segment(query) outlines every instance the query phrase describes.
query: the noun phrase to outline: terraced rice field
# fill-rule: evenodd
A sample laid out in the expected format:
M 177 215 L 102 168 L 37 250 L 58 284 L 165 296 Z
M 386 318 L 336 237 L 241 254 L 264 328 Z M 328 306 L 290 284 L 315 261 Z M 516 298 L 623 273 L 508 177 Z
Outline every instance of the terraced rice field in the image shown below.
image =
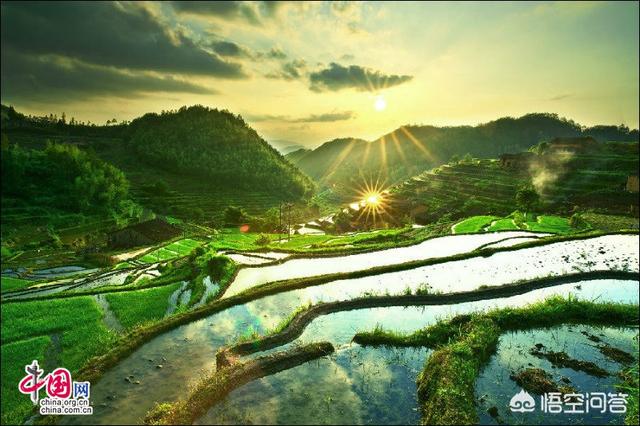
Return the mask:
M 172 259 L 189 255 L 194 249 L 202 245 L 202 242 L 191 239 L 183 239 L 171 243 L 167 245 L 152 251 L 142 256 L 139 260 L 146 263 L 153 263 L 170 260 Z
M 131 268 L 99 273 L 82 288 L 108 292 L 60 299 L 20 301 L 3 304 L 3 354 L 23 363 L 22 357 L 58 357 L 76 370 L 92 355 L 117 347 L 116 339 L 134 328 L 170 320 L 178 313 L 211 308 L 223 303 L 226 308 L 173 327 L 145 342 L 104 372 L 100 381 L 92 383 L 93 417 L 65 418 L 62 423 L 140 422 L 156 401 L 173 401 L 184 397 L 205 372 L 215 375 L 217 350 L 235 343 L 285 332 L 304 312 L 336 304 L 336 308 L 306 322 L 299 334 L 263 348 L 251 342 L 252 352 L 232 362 L 246 362 L 293 351 L 311 343 L 330 342 L 336 354 L 251 381 L 231 392 L 223 404 L 213 404 L 195 419 L 195 423 L 224 422 L 310 422 L 321 413 L 338 423 L 420 422 L 421 415 L 415 380 L 432 353 L 432 348 L 379 348 L 350 343 L 356 332 L 380 328 L 408 334 L 453 316 L 498 308 L 520 307 L 555 296 L 620 303 L 638 303 L 638 284 L 633 278 L 625 279 L 562 281 L 556 284 L 519 290 L 517 284 L 507 296 L 499 296 L 502 286 L 576 274 L 612 271 L 638 277 L 638 234 L 608 235 L 547 243 L 543 235 L 519 231 L 437 237 L 415 245 L 357 254 L 288 259 L 290 255 L 272 252 L 249 252 L 231 255 L 244 266 L 222 296 L 218 285 L 209 279 L 200 301 L 191 307 L 191 291 L 184 282 L 168 282 L 157 287 L 119 291 L 113 280 L 131 285 L 128 275 L 150 273 L 155 266 L 134 261 Z M 3 387 L 3 397 L 15 405 L 3 418 L 15 420 L 27 415 L 31 407 L 8 385 Z M 203 242 L 185 238 L 155 250 L 176 257 L 187 254 Z M 308 284 L 238 300 L 280 279 L 282 284 L 308 280 Z M 623 333 L 623 338 L 609 342 L 628 351 L 629 335 Z M 493 403 L 504 396 L 493 389 L 484 400 Z M 537 246 L 513 250 L 508 245 L 530 241 Z M 490 254 L 472 251 L 481 247 L 498 247 L 500 251 Z M 361 299 L 380 305 L 363 306 L 347 304 Z M 402 297 L 426 301 L 421 303 L 401 302 Z M 423 265 L 401 267 L 405 262 L 427 262 Z M 478 390 L 487 388 L 483 377 L 478 378 Z M 248 404 L 260 408 L 249 412 L 241 409 Z M 312 281 L 336 273 L 335 279 Z M 471 296 L 456 298 L 448 297 L 462 292 Z M 89 330 L 96 330 L 96 338 L 88 339 Z M 608 390 L 614 381 L 600 383 Z M 38 320 L 27 317 L 40 311 Z M 393 268 L 376 272 L 375 268 Z M 13 319 L 20 318 L 19 328 Z

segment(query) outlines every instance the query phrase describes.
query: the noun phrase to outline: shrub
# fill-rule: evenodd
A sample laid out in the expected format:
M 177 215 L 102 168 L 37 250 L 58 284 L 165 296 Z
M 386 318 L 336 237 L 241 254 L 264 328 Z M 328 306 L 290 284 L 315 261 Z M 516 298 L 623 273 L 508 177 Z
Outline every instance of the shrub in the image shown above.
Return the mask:
M 261 235 L 255 240 L 255 244 L 259 245 L 260 246 L 265 246 L 269 244 L 271 240 L 270 239 L 267 235 L 263 234 L 259 234 Z

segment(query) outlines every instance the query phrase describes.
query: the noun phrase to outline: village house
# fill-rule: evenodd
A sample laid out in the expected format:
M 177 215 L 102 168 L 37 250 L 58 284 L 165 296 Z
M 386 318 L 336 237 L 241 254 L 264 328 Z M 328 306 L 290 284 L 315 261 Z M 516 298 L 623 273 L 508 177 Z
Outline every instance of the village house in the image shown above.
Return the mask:
M 111 248 L 127 248 L 139 246 L 156 244 L 160 242 L 174 238 L 181 234 L 181 230 L 173 225 L 160 218 L 155 219 L 132 225 L 126 227 L 108 234 L 108 246 Z
M 501 166 L 505 168 L 522 169 L 527 169 L 537 156 L 531 152 L 521 152 L 523 153 L 511 154 L 502 154 L 499 158 Z
M 595 139 L 591 137 L 566 137 L 564 138 L 556 138 L 549 142 L 546 153 L 549 153 L 555 151 L 565 151 L 575 153 L 583 153 L 597 149 L 599 145 Z

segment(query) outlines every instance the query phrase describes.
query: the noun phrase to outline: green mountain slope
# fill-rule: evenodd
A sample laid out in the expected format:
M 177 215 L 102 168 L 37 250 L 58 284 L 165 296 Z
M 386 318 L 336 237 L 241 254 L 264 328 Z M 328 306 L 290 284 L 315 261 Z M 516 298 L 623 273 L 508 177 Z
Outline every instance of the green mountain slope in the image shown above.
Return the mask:
M 430 168 L 446 163 L 454 156 L 462 157 L 468 153 L 477 158 L 494 158 L 503 153 L 523 151 L 539 142 L 557 137 L 592 136 L 600 141 L 638 141 L 638 131 L 621 126 L 599 126 L 584 128 L 572 121 L 550 114 L 535 113 L 516 118 L 507 117 L 475 126 L 436 127 L 432 126 L 404 126 L 370 143 L 356 139 L 335 139 L 303 155 L 290 155 L 289 159 L 323 186 L 343 185 L 358 187 L 363 179 L 385 181 L 388 185 L 399 182 Z
M 630 175 L 637 175 L 639 164 L 638 143 L 604 143 L 583 152 L 567 152 L 563 150 L 537 150 L 538 154 L 521 155 L 519 162 L 507 163 L 498 159 L 476 159 L 450 163 L 420 174 L 390 189 L 395 207 L 400 213 L 412 216 L 420 222 L 427 223 L 440 220 L 444 217 L 455 219 L 477 215 L 490 215 L 505 216 L 516 210 L 515 196 L 518 189 L 527 186 L 533 187 L 540 196 L 539 211 L 552 212 L 567 216 L 576 211 L 590 211 L 626 215 L 638 212 L 638 194 L 627 191 L 626 184 Z
M 159 213 L 201 221 L 215 221 L 222 216 L 225 208 L 230 205 L 243 206 L 249 213 L 259 213 L 277 205 L 281 201 L 296 201 L 313 191 L 313 182 L 262 139 L 239 117 L 227 112 L 197 106 L 159 114 L 148 114 L 130 123 L 103 126 L 74 122 L 53 116 L 41 117 L 28 117 L 3 104 L 2 109 L 2 132 L 21 147 L 43 150 L 47 140 L 76 146 L 83 150 L 93 151 L 100 158 L 114 165 L 124 172 L 129 181 L 132 198 L 138 203 Z
M 193 106 L 188 108 L 184 107 L 177 111 L 160 114 L 147 114 L 131 123 L 128 129 L 130 136 L 127 144 L 145 163 L 179 173 L 202 177 L 212 186 L 232 186 L 237 189 L 252 190 L 261 188 L 265 191 L 278 193 L 284 199 L 297 199 L 311 193 L 313 189 L 312 183 L 246 124 L 242 118 L 225 111 L 221 111 L 200 106 Z

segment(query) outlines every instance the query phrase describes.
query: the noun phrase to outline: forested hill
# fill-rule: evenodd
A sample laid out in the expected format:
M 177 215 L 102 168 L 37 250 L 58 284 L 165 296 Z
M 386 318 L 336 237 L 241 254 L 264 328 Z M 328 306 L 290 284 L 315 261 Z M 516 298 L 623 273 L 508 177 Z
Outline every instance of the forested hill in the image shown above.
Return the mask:
M 583 127 L 573 121 L 562 118 L 555 114 L 533 113 L 517 118 L 508 117 L 475 126 L 436 127 L 432 126 L 404 126 L 370 143 L 357 139 L 338 139 L 324 144 L 312 151 L 305 153 L 295 152 L 286 157 L 323 186 L 336 184 L 353 185 L 364 176 L 382 180 L 392 184 L 449 161 L 453 157 L 462 157 L 468 154 L 478 158 L 494 158 L 503 153 L 520 152 L 542 141 L 558 137 L 591 136 L 600 142 L 611 141 L 638 141 L 638 130 L 631 130 L 624 126 L 607 126 Z
M 128 146 L 137 153 L 140 160 L 157 167 L 166 168 L 174 172 L 204 177 L 211 186 L 225 185 L 240 189 L 253 190 L 263 189 L 279 193 L 283 198 L 296 199 L 313 192 L 313 183 L 264 140 L 238 116 L 223 110 L 211 109 L 201 106 L 184 107 L 177 111 L 158 114 L 150 113 L 132 121 L 128 128 Z
M 106 125 L 78 121 L 66 115 L 28 116 L 2 104 L 1 115 L 2 132 L 10 142 L 25 150 L 44 151 L 48 142 L 64 145 L 72 145 L 84 152 L 95 153 L 96 157 L 122 170 L 130 184 L 131 198 L 140 205 L 159 213 L 187 219 L 212 220 L 222 217 L 225 207 L 232 205 L 243 207 L 250 213 L 257 214 L 277 205 L 283 201 L 296 201 L 313 192 L 314 183 L 266 142 L 238 116 L 229 112 L 197 106 L 156 114 L 147 114 L 130 122 L 110 119 Z M 6 201 L 3 195 L 3 209 Z

